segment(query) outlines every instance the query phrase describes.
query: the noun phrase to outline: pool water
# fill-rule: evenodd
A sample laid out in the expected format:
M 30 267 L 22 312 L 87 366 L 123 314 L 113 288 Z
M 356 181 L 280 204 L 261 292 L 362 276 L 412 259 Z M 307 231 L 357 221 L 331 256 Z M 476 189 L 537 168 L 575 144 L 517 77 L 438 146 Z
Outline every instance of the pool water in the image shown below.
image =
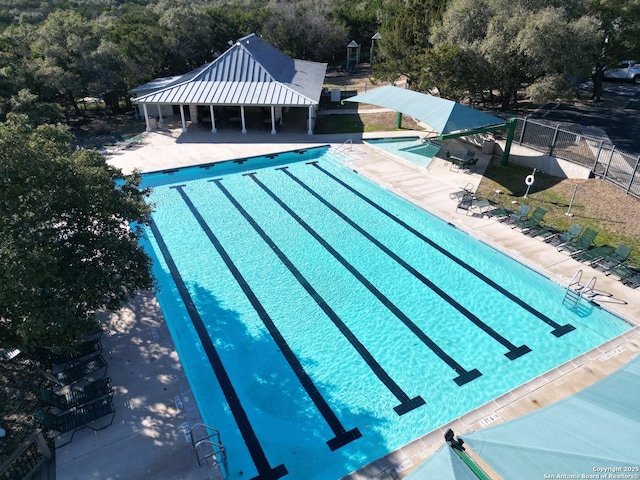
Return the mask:
M 231 478 L 337 479 L 631 328 L 629 324 L 588 302 L 572 307 L 563 304 L 564 288 L 343 167 L 329 148 L 320 148 L 145 175 L 142 184 L 153 188 L 150 200 L 156 206 L 145 246 L 153 258 L 160 303 L 205 424 L 218 428 L 227 453 Z
M 399 137 L 372 139 L 365 140 L 365 143 L 369 144 L 375 147 L 388 152 L 422 167 L 427 167 L 430 163 L 433 157 L 436 156 L 441 147 L 439 143 L 415 136 L 411 137 Z

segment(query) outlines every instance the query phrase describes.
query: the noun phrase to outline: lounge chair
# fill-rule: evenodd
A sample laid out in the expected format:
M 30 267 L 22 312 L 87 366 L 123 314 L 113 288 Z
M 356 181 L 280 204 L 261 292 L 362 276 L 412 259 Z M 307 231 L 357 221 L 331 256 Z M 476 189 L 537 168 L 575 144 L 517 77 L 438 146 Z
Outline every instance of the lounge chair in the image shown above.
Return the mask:
M 555 237 L 550 238 L 549 241 L 554 243 L 558 246 L 575 240 L 583 231 L 583 227 L 576 223 L 574 223 L 564 232 L 560 233 Z
M 602 259 L 613 252 L 614 248 L 605 244 L 604 246 L 600 246 L 586 249 L 576 254 L 575 257 L 579 261 L 587 263 L 592 264 Z
M 454 192 L 451 192 L 449 195 L 451 199 L 458 200 L 464 196 L 466 194 L 473 194 L 474 189 L 474 185 L 471 183 L 467 183 L 466 186 Z
M 531 209 L 531 206 L 525 204 L 521 204 L 517 212 L 510 213 L 507 218 L 507 222 L 511 223 L 523 220 L 527 218 Z
M 528 232 L 532 228 L 537 227 L 541 223 L 544 216 L 547 212 L 543 207 L 537 207 L 531 215 L 531 216 L 523 220 L 518 220 L 511 224 L 512 228 L 518 228 L 524 233 Z
M 489 218 L 495 218 L 500 221 L 504 221 L 510 215 L 511 211 L 503 207 L 499 207 L 487 211 L 486 214 Z
M 71 431 L 72 433 L 68 441 L 58 446 L 66 445 L 71 441 L 76 431 L 82 428 L 87 427 L 97 431 L 107 427 L 112 424 L 115 413 L 112 403 L 111 397 L 106 397 L 101 400 L 79 407 L 72 409 L 67 412 L 60 415 L 56 415 L 43 408 L 36 409 L 36 418 L 38 423 L 49 430 L 57 433 L 54 438 Z M 98 427 L 94 426 L 95 421 L 108 416 L 111 415 L 110 421 Z
M 602 258 L 593 263 L 592 266 L 606 272 L 607 271 L 621 264 L 626 261 L 631 253 L 632 250 L 633 249 L 621 243 L 614 251 Z
M 57 373 L 53 373 L 38 369 L 41 376 L 51 382 L 62 387 L 84 381 L 90 383 L 105 377 L 108 365 L 102 356 L 99 355 L 86 362 L 81 362 L 67 368 Z
M 629 278 L 638 273 L 638 269 L 631 266 L 625 263 L 621 263 L 605 271 L 605 275 L 610 276 L 612 275 L 616 277 L 620 280 L 624 282 L 625 279 Z
M 76 344 L 73 350 L 67 354 L 59 355 L 52 354 L 51 359 L 52 368 L 54 372 L 62 370 L 67 367 L 70 363 L 80 361 L 86 360 L 101 353 L 102 349 L 101 343 L 99 339 L 95 339 L 90 341 Z
M 568 253 L 571 255 L 576 255 L 592 247 L 593 243 L 595 239 L 599 232 L 588 227 L 584 229 L 584 230 L 580 236 L 573 240 L 569 242 L 562 244 L 558 247 L 558 251 L 563 251 Z
M 113 395 L 113 389 L 110 377 L 106 377 L 83 387 L 74 387 L 69 389 L 66 393 L 62 394 L 43 387 L 41 390 L 41 400 L 45 403 L 62 411 L 64 411 L 93 402 L 102 398 Z
M 532 236 L 537 238 L 541 238 L 544 242 L 548 243 L 552 241 L 553 238 L 557 236 L 560 232 L 555 228 L 551 226 L 544 225 L 537 225 L 539 226 L 532 227 L 528 233 Z

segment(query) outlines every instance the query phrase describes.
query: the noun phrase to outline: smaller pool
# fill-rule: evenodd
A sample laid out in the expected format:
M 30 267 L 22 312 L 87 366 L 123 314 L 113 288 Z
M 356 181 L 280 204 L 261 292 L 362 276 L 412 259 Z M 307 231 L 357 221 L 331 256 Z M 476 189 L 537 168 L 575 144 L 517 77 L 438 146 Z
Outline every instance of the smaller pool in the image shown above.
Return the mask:
M 370 144 L 382 150 L 386 151 L 420 166 L 427 167 L 433 158 L 438 152 L 443 145 L 428 140 L 424 140 L 420 137 L 416 136 L 410 137 L 369 139 L 364 142 Z

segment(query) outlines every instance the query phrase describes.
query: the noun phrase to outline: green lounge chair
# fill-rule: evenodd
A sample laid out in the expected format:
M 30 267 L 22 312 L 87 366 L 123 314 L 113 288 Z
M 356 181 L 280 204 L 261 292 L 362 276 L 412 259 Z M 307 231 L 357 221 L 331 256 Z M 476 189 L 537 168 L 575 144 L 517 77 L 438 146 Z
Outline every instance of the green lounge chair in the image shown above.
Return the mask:
M 41 376 L 51 382 L 62 387 L 84 381 L 89 383 L 105 377 L 108 366 L 108 364 L 100 354 L 86 362 L 81 362 L 65 369 L 57 373 L 53 373 L 38 369 Z
M 532 207 L 523 203 L 519 208 L 517 212 L 511 213 L 508 215 L 507 222 L 511 223 L 523 220 L 527 218 Z
M 68 444 L 72 439 L 76 431 L 82 428 L 87 427 L 97 431 L 107 427 L 112 424 L 115 413 L 112 403 L 111 397 L 106 397 L 99 401 L 69 410 L 69 411 L 60 415 L 56 415 L 43 408 L 36 409 L 36 418 L 38 423 L 45 428 L 53 432 L 57 432 L 54 436 L 54 438 L 66 433 L 72 432 L 68 441 L 56 446 L 59 447 Z M 103 425 L 96 427 L 93 422 L 111 415 L 110 421 Z
M 632 248 L 627 246 L 621 243 L 613 252 L 598 260 L 591 265 L 605 272 L 621 264 L 626 261 L 631 253 Z
M 565 232 L 560 233 L 555 237 L 550 237 L 549 242 L 553 243 L 557 246 L 573 241 L 583 232 L 583 227 L 577 223 L 573 223 Z
M 107 396 L 111 397 L 113 393 L 111 378 L 107 377 L 83 387 L 77 387 L 69 389 L 66 393 L 62 394 L 50 390 L 46 388 L 41 388 L 41 400 L 45 403 L 62 411 L 64 411 L 93 402 Z
M 605 275 L 610 276 L 612 275 L 616 277 L 620 280 L 624 282 L 624 280 L 631 277 L 637 273 L 638 269 L 631 266 L 625 263 L 621 263 L 605 271 Z
M 543 207 L 537 207 L 531 215 L 531 216 L 523 220 L 518 220 L 511 224 L 512 228 L 519 228 L 524 234 L 541 223 L 544 216 L 547 212 Z
M 568 253 L 573 256 L 586 250 L 592 246 L 595 239 L 599 232 L 588 227 L 584 229 L 584 230 L 580 236 L 573 240 L 569 242 L 562 244 L 558 247 L 558 251 L 563 251 Z
M 495 218 L 500 221 L 506 220 L 511 212 L 505 208 L 503 207 L 498 207 L 487 211 L 485 214 L 490 218 Z
M 467 183 L 466 186 L 456 191 L 449 194 L 450 198 L 454 200 L 458 200 L 464 196 L 466 194 L 473 194 L 474 189 L 474 185 L 471 183 Z
M 600 246 L 586 249 L 576 254 L 575 258 L 582 262 L 592 264 L 602 259 L 613 252 L 614 248 L 605 244 L 604 246 Z

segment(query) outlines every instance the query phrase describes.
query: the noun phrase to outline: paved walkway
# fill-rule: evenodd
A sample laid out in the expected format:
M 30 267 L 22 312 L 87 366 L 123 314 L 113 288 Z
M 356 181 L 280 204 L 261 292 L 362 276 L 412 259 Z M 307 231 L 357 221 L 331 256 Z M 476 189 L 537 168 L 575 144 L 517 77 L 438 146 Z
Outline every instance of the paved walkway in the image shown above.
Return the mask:
M 97 432 L 86 429 L 77 433 L 70 444 L 57 450 L 57 474 L 59 479 L 196 479 L 215 478 L 215 472 L 198 466 L 187 432 L 201 420 L 155 296 L 146 292 L 140 295 L 125 309 L 102 317 L 107 334 L 102 338 L 115 390 L 116 415 L 112 426 Z M 585 269 L 586 278 L 598 277 L 598 288 L 612 296 L 598 298 L 604 306 L 636 325 L 640 322 L 640 291 L 633 290 L 557 252 L 554 247 L 526 236 L 496 221 L 456 210 L 448 194 L 469 183 L 478 184 L 489 157 L 482 156 L 477 173 L 451 172 L 443 160 L 435 159 L 426 170 L 360 143 L 362 135 L 308 136 L 304 134 L 284 134 L 223 132 L 215 134 L 199 130 L 183 133 L 178 129 L 165 128 L 145 135 L 141 144 L 113 152 L 107 161 L 125 172 L 161 170 L 327 144 L 342 145 L 350 157 L 349 166 L 387 188 L 446 220 L 479 239 L 492 245 L 564 285 L 580 267 Z M 504 421 L 553 402 L 585 387 L 620 367 L 640 352 L 640 329 L 637 325 L 632 331 L 548 373 L 470 413 L 452 423 L 455 433 L 462 434 L 495 422 Z M 349 479 L 402 478 L 443 444 L 444 427 L 351 474 Z M 410 131 L 367 135 L 371 137 L 407 135 Z

